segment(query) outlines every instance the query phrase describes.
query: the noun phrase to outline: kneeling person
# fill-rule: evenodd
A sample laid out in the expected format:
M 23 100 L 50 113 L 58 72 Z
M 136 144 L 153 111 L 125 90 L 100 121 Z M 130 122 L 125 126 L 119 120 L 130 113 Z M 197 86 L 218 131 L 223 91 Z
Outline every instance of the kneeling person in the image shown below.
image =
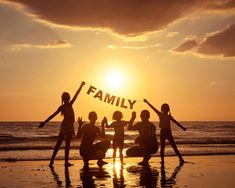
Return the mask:
M 95 124 L 97 119 L 97 115 L 96 112 L 90 112 L 89 114 L 89 118 L 90 122 L 87 124 L 83 124 L 86 122 L 82 121 L 82 118 L 79 118 L 78 121 L 79 126 L 77 136 L 82 138 L 80 148 L 80 154 L 83 158 L 84 163 L 84 167 L 89 165 L 89 160 L 98 160 L 97 163 L 98 166 L 101 166 L 108 163 L 104 161 L 103 160 L 111 142 L 108 140 L 101 141 L 94 144 L 95 139 L 98 135 L 104 139 L 105 135 L 104 128 L 102 128 L 102 133 L 100 130 Z
M 126 153 L 128 155 L 126 156 L 138 157 L 142 156 L 143 158 L 142 162 L 139 163 L 139 165 L 148 165 L 148 162 L 151 157 L 151 154 L 153 154 L 157 152 L 158 150 L 158 144 L 156 136 L 156 129 L 155 125 L 151 122 L 149 121 L 150 115 L 149 111 L 147 110 L 143 110 L 141 113 L 140 118 L 141 116 L 141 122 L 139 122 L 134 125 L 133 126 L 133 122 L 136 116 L 136 114 L 137 113 L 133 112 L 132 117 L 133 118 L 131 122 L 128 127 L 128 130 L 138 130 L 139 132 L 139 137 L 134 141 L 140 146 L 135 146 L 128 149 Z

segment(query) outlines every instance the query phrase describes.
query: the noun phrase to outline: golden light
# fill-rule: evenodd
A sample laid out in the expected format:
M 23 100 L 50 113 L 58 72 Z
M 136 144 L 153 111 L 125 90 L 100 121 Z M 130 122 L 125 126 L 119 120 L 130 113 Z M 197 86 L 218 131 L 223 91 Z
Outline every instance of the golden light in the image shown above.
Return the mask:
M 124 81 L 124 77 L 122 73 L 117 71 L 111 71 L 113 72 L 109 72 L 106 77 L 106 81 L 108 88 L 113 89 L 113 90 L 118 89 L 122 86 Z

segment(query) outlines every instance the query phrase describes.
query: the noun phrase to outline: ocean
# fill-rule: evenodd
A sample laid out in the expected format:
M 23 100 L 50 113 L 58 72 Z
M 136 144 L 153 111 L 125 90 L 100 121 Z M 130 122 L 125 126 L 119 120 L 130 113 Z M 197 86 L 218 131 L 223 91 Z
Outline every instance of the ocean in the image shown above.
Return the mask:
M 39 122 L 0 122 L 0 161 L 36 160 L 45 160 L 50 159 L 59 131 L 60 126 L 60 122 L 50 122 L 46 124 L 44 128 L 40 129 L 38 128 Z M 235 122 L 225 122 L 217 121 L 213 122 L 193 121 L 189 121 L 185 122 L 179 122 L 187 128 L 187 132 L 182 130 L 174 124 L 171 125 L 174 137 L 180 152 L 184 155 L 212 155 L 235 154 Z M 131 146 L 135 145 L 134 140 L 138 135 L 138 131 L 130 131 L 126 130 L 125 132 L 124 157 L 125 155 L 125 150 Z M 71 144 L 70 159 L 81 159 L 79 152 L 80 139 L 74 137 Z M 165 151 L 166 156 L 175 155 L 170 145 L 167 145 Z M 64 159 L 64 143 L 61 150 L 58 153 L 56 159 Z M 113 134 L 113 129 L 106 129 L 106 136 L 111 139 Z M 158 141 L 160 142 L 158 122 L 154 122 L 157 128 L 157 133 Z M 112 149 L 110 147 L 105 157 L 112 157 Z M 77 132 L 77 125 L 75 125 L 75 129 Z M 155 155 L 159 156 L 159 151 Z

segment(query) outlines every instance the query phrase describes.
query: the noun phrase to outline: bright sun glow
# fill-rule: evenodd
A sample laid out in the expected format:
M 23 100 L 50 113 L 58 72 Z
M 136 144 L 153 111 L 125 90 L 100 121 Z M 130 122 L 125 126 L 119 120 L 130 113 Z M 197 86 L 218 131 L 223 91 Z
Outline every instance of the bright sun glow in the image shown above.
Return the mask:
M 124 80 L 123 76 L 120 72 L 114 71 L 112 72 L 111 72 L 107 75 L 106 80 L 106 82 L 109 88 L 112 89 L 119 89 L 122 85 Z

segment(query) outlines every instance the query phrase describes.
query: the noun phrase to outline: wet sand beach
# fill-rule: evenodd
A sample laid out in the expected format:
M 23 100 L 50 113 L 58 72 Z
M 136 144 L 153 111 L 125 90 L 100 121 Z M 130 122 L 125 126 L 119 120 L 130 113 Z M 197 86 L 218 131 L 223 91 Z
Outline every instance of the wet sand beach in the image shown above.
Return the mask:
M 82 160 L 70 160 L 74 165 L 68 168 L 64 168 L 64 160 L 59 160 L 55 161 L 54 168 L 49 168 L 48 165 L 49 161 L 27 161 L 5 162 L 0 162 L 0 188 L 15 187 L 86 187 L 158 187 L 211 187 L 215 188 L 228 187 L 235 187 L 234 175 L 235 173 L 235 155 L 212 155 L 210 156 L 186 156 L 185 159 L 188 163 L 180 165 L 177 157 L 166 157 L 164 166 L 161 165 L 159 157 L 153 157 L 150 161 L 150 167 L 145 167 L 139 166 L 138 163 L 142 159 L 138 158 L 125 158 L 123 166 L 117 161 L 114 166 L 112 159 L 105 159 L 109 163 L 100 168 L 96 165 L 96 161 L 90 161 L 90 169 L 83 169 L 83 164 Z

